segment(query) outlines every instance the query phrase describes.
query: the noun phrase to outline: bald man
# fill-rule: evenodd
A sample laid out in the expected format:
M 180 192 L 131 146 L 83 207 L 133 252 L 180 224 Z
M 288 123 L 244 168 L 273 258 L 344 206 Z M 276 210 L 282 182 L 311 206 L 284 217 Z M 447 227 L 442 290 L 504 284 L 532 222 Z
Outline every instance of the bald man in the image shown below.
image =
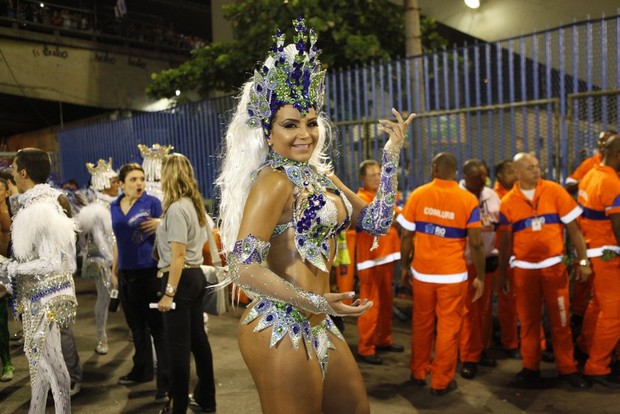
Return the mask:
M 457 386 L 453 378 L 457 366 L 458 339 L 463 320 L 464 303 L 468 290 L 468 275 L 465 257 L 465 248 L 468 241 L 476 275 L 471 284 L 473 302 L 480 298 L 484 289 L 485 263 L 478 201 L 474 195 L 460 187 L 455 180 L 457 161 L 451 153 L 440 153 L 432 160 L 432 182 L 420 187 L 413 192 L 397 220 L 403 228 L 401 236 L 401 257 L 402 283 L 406 286 L 413 284 L 412 347 L 410 364 L 412 382 L 418 386 L 424 386 L 429 372 L 431 377 L 431 394 L 441 396 L 453 391 Z M 415 244 L 411 243 L 415 232 Z
M 520 339 L 523 368 L 517 375 L 517 381 L 530 384 L 539 378 L 541 354 L 540 332 L 543 298 L 547 307 L 554 347 L 555 358 L 561 378 L 576 388 L 589 388 L 591 383 L 579 375 L 574 355 L 571 329 L 569 323 L 569 282 L 566 267 L 562 262 L 564 247 L 564 226 L 578 254 L 577 280 L 586 281 L 592 272 L 586 253 L 585 243 L 576 221 L 583 211 L 563 187 L 554 182 L 542 179 L 538 161 L 532 154 L 518 153 L 513 160 L 517 181 L 512 189 L 502 200 L 500 208 L 500 225 L 501 239 L 499 257 L 499 274 L 505 290 L 514 289 L 517 312 L 521 325 Z M 508 286 L 507 271 L 509 261 L 514 270 L 514 286 Z
M 578 200 L 584 211 L 581 224 L 585 236 L 588 241 L 587 252 L 593 266 L 593 297 L 587 308 L 581 337 L 579 343 L 589 355 L 583 371 L 587 379 L 610 388 L 620 388 L 620 378 L 611 373 L 610 365 L 613 351 L 620 339 L 620 180 L 617 175 L 620 170 L 620 134 L 609 137 L 605 145 L 601 164 L 588 172 L 579 184 Z

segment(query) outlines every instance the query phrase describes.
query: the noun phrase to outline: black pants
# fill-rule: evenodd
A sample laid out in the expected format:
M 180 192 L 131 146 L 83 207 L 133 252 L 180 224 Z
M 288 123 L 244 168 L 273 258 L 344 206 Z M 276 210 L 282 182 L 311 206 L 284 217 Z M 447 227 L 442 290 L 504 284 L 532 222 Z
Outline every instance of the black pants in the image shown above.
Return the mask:
M 171 369 L 170 396 L 172 400 L 173 412 L 185 414 L 188 406 L 188 394 L 190 378 L 190 350 L 194 357 L 198 381 L 193 393 L 195 401 L 204 408 L 215 408 L 215 389 L 212 352 L 204 326 L 202 307 L 202 302 L 206 286 L 206 281 L 202 270 L 198 268 L 189 268 L 183 270 L 174 299 L 177 308 L 163 314 L 165 330 L 168 340 L 170 365 Z M 163 283 L 165 284 L 168 278 L 165 273 Z
M 154 366 L 151 337 L 152 336 L 157 356 L 157 392 L 169 392 L 169 363 L 162 314 L 156 309 L 149 309 L 149 303 L 155 303 L 159 301 L 158 293 L 161 285 L 157 275 L 157 268 L 151 269 L 129 269 L 119 270 L 119 296 L 128 325 L 132 332 L 135 351 L 133 358 L 133 367 L 128 377 L 133 380 L 141 382 L 150 381 L 153 377 Z

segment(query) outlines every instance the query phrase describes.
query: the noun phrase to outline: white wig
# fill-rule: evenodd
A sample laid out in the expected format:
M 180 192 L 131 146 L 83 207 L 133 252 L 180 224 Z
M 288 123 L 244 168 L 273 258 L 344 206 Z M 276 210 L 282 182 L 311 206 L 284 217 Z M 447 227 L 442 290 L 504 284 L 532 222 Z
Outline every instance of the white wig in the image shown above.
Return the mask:
M 253 79 L 244 84 L 241 96 L 225 135 L 226 146 L 220 173 L 215 182 L 220 192 L 219 223 L 223 252 L 231 252 L 237 238 L 246 201 L 257 171 L 265 163 L 269 149 L 268 144 L 261 127 L 252 127 L 247 123 L 250 117 L 247 109 L 250 102 L 250 94 L 253 84 Z M 316 148 L 308 162 L 315 166 L 320 173 L 331 173 L 332 167 L 326 152 L 331 140 L 331 126 L 325 113 L 319 111 L 318 118 L 319 137 Z M 285 48 L 287 59 L 292 63 L 297 52 L 294 44 L 290 44 Z M 265 65 L 270 68 L 274 66 L 274 59 L 270 57 L 266 60 Z

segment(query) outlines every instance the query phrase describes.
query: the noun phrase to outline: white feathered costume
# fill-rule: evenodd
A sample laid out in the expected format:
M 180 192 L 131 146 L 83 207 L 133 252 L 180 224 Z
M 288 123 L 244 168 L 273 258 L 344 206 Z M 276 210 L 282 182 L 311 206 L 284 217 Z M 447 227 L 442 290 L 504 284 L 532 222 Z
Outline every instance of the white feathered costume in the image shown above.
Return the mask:
M 70 410 L 70 400 L 63 394 L 68 393 L 69 379 L 60 349 L 60 336 L 58 328 L 69 325 L 75 319 L 77 303 L 72 275 L 75 270 L 75 246 L 77 226 L 75 221 L 65 215 L 57 199 L 62 193 L 46 184 L 38 184 L 18 197 L 19 210 L 13 218 L 12 231 L 13 250 L 15 259 L 5 261 L 2 265 L 2 282 L 13 296 L 13 300 L 15 312 L 20 315 L 23 323 L 24 349 L 29 363 L 30 378 L 33 389 L 32 396 L 31 411 L 41 404 L 37 401 L 41 399 L 45 408 L 45 397 L 51 384 L 57 410 Z
M 107 195 L 95 189 L 96 199 L 81 209 L 76 218 L 81 230 L 80 237 L 80 242 L 82 261 L 81 277 L 87 279 L 94 279 L 97 291 L 97 298 L 95 306 L 95 316 L 98 339 L 96 353 L 103 354 L 108 352 L 106 327 L 107 323 L 112 273 L 111 271 L 115 241 L 109 205 L 115 198 Z

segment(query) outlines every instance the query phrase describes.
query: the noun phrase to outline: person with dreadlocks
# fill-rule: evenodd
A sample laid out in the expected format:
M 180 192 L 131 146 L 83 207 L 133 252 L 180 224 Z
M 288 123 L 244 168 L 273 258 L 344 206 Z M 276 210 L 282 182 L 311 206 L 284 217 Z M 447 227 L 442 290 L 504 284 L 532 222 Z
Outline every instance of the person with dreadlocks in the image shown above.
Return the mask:
M 276 44 L 262 67 L 244 87 L 242 95 L 226 133 L 226 151 L 221 171 L 216 183 L 221 192 L 220 216 L 222 240 L 229 267 L 229 278 L 226 283 L 232 283 L 252 295 L 253 300 L 241 317 L 238 333 L 239 348 L 257 386 L 263 413 L 368 413 L 369 405 L 363 380 L 352 353 L 330 317 L 334 315 L 360 316 L 373 305 L 366 299 L 356 299 L 350 306 L 342 302 L 354 296 L 354 292 L 330 293 L 329 274 L 336 251 L 336 236 L 351 226 L 378 236 L 388 233 L 392 222 L 397 189 L 396 174 L 406 129 L 414 115 L 404 120 L 397 110 L 392 111 L 396 121 L 382 120 L 380 129 L 390 135 L 383 152 L 381 181 L 375 201 L 367 205 L 334 175 L 325 155 L 330 128 L 322 109 L 325 74 L 317 58 L 316 35 L 312 29 L 308 34 L 303 18 L 294 19 L 295 32 L 294 43 L 284 46 L 285 36 L 279 30 L 274 38 Z

